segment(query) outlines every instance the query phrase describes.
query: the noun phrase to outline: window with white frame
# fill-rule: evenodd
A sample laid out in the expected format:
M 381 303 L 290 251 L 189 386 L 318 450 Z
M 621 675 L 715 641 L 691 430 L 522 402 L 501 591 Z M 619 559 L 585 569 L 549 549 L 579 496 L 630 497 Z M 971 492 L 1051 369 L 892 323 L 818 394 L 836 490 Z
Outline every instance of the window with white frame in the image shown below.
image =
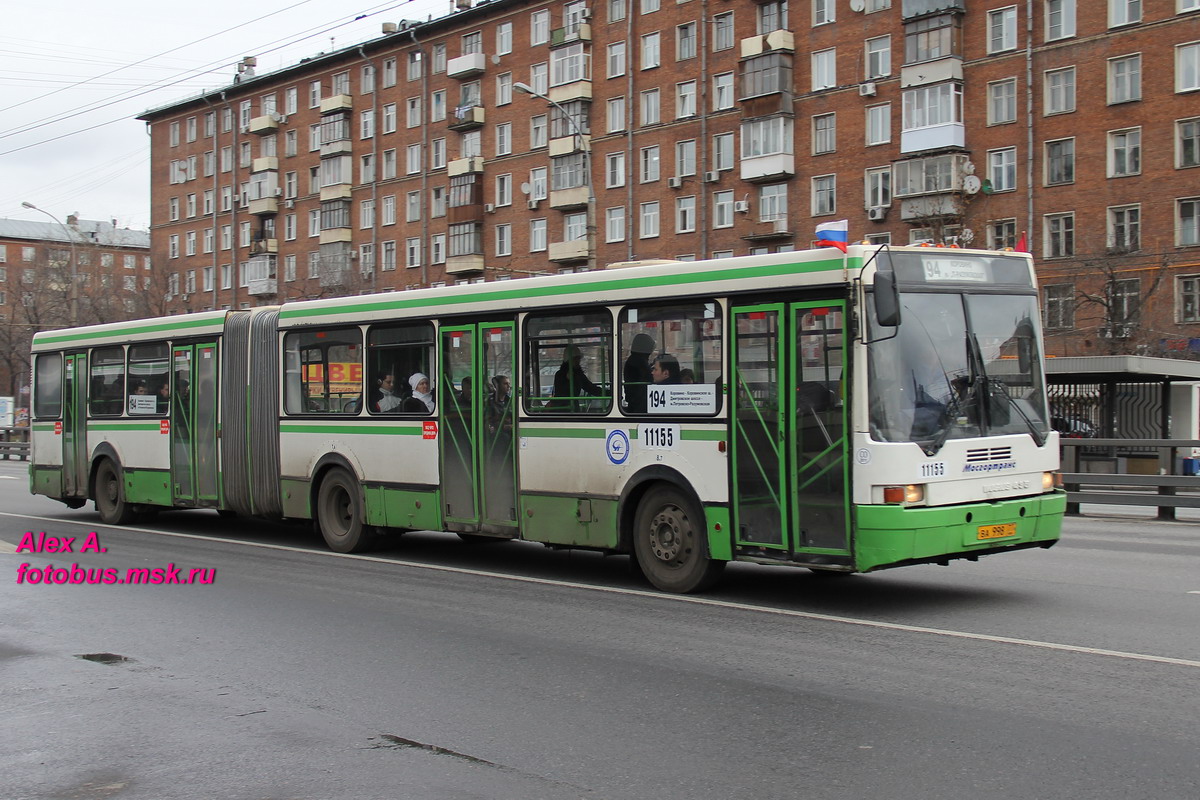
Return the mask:
M 693 117 L 697 114 L 697 84 L 696 80 L 692 80 L 676 84 L 676 118 L 681 119 Z
M 733 12 L 716 13 L 712 19 L 712 48 L 714 52 L 733 48 L 735 43 L 734 34 L 734 23 Z
M 582 42 L 577 42 L 571 45 L 553 50 L 551 54 L 551 86 L 559 86 L 588 79 L 588 55 Z
M 540 10 L 533 13 L 530 18 L 530 41 L 531 45 L 538 45 L 547 43 L 550 38 L 550 31 L 551 19 L 549 10 Z
M 446 90 L 438 90 L 431 93 L 430 98 L 430 118 L 431 122 L 435 122 L 445 120 L 448 112 L 447 107 Z
M 419 174 L 422 170 L 422 151 L 420 142 L 406 146 L 406 174 Z
M 835 4 L 834 0 L 813 0 L 812 6 L 813 22 L 813 26 L 831 23 L 835 21 Z
M 771 222 L 787 219 L 787 184 L 783 183 L 760 185 L 758 192 L 758 219 L 762 222 Z
M 715 134 L 712 138 L 712 162 L 714 171 L 733 170 L 735 153 L 734 133 Z
M 495 202 L 496 206 L 508 206 L 512 205 L 513 182 L 511 173 L 507 173 L 496 176 L 495 182 Z
M 442 74 L 446 72 L 447 66 L 447 48 L 445 43 L 441 43 L 432 45 L 431 52 L 431 74 Z
M 332 75 L 332 94 L 333 96 L 350 94 L 350 71 L 346 71 Z
M 891 74 L 890 66 L 891 50 L 891 35 L 868 39 L 865 44 L 865 77 L 869 80 L 887 76 Z
M 889 143 L 891 139 L 891 103 L 884 103 L 866 107 L 866 144 L 869 146 Z
M 641 203 L 639 209 L 639 238 L 652 238 L 660 236 L 660 210 L 658 201 L 650 201 L 652 202 Z
M 661 34 L 657 32 L 646 34 L 641 37 L 640 68 L 643 70 L 659 67 L 661 63 Z
M 695 175 L 697 170 L 697 149 L 695 140 L 684 140 L 676 143 L 675 150 L 675 176 L 688 176 Z
M 482 146 L 482 132 L 478 130 L 468 131 L 462 133 L 459 140 L 460 148 L 460 158 L 468 158 L 480 157 L 483 155 Z
M 496 53 L 499 55 L 504 55 L 512 52 L 513 44 L 513 26 L 512 22 L 502 22 L 497 26 L 496 33 Z
M 606 130 L 609 134 L 625 130 L 626 124 L 626 102 L 624 96 L 607 99 L 606 108 Z
M 510 224 L 497 224 L 495 227 L 495 254 L 498 256 L 510 256 L 512 253 L 512 237 Z
M 474 31 L 461 36 L 462 48 L 461 54 L 465 55 L 472 54 L 483 54 L 483 41 L 482 32 L 478 31 Z
M 421 266 L 422 251 L 421 242 L 420 237 L 410 237 L 405 239 L 405 262 L 406 268 L 412 268 Z
M 534 149 L 547 147 L 549 134 L 548 125 L 548 115 L 536 115 L 530 118 L 530 148 Z
M 614 22 L 624 20 L 627 15 L 627 0 L 608 0 L 607 7 L 608 5 L 607 17 L 609 22 Z
M 564 214 L 564 241 L 575 241 L 586 240 L 587 236 L 587 231 L 586 214 L 581 212 Z
M 1047 185 L 1058 185 L 1074 183 L 1075 141 L 1073 137 L 1059 140 L 1047 141 L 1045 145 L 1045 180 Z
M 1108 132 L 1108 177 L 1123 177 L 1141 174 L 1141 128 L 1136 128 Z
M 661 122 L 660 111 L 660 90 L 656 88 L 640 92 L 640 122 L 642 126 L 657 124 Z
M 834 152 L 836 148 L 836 113 L 829 113 L 812 116 L 812 138 L 813 144 L 812 151 L 814 155 Z
M 1075 108 L 1075 66 L 1060 69 L 1047 71 L 1045 75 L 1045 115 L 1074 112 Z
M 684 60 L 695 58 L 697 54 L 697 23 L 693 21 L 677 26 L 676 31 L 676 60 Z
M 836 70 L 836 47 L 811 53 L 812 83 L 812 90 L 816 91 L 835 87 L 837 83 Z
M 406 79 L 410 82 L 419 80 L 421 78 L 423 69 L 423 54 L 419 51 L 412 51 L 407 54 L 406 69 Z
M 1187 168 L 1200 166 L 1200 117 L 1176 121 L 1176 168 Z
M 411 128 L 416 128 L 420 126 L 422 122 L 422 97 L 413 97 L 406 100 L 406 127 Z
M 812 216 L 836 214 L 836 175 L 824 175 L 812 177 Z
M 988 151 L 988 176 L 993 192 L 1011 191 L 1016 189 L 1016 149 L 1011 147 Z
M 392 57 L 384 60 L 382 67 L 382 79 L 381 83 L 383 88 L 389 88 L 396 85 L 397 79 L 396 58 Z
M 652 182 L 660 179 L 660 147 L 656 145 L 641 148 L 639 158 L 639 181 L 642 183 Z
M 610 153 L 605 156 L 605 182 L 606 188 L 613 188 L 624 186 L 626 181 L 625 160 L 625 154 L 622 150 L 618 152 Z
M 1108 60 L 1108 104 L 1114 104 L 1128 102 L 1141 99 L 1141 54 L 1134 54 Z
M 1110 252 L 1119 253 L 1125 253 L 1138 250 L 1140 246 L 1140 204 L 1109 207 L 1107 211 L 1107 246 Z
M 496 125 L 494 133 L 496 156 L 502 156 L 512 153 L 512 143 L 511 122 L 504 122 Z
M 735 105 L 734 86 L 734 76 L 732 72 L 717 74 L 713 78 L 713 110 L 722 110 L 731 108 Z
M 381 178 L 387 180 L 396 178 L 397 174 L 397 152 L 394 148 L 385 150 L 382 155 L 381 172 Z
M 661 6 L 661 0 L 640 0 L 640 13 L 645 14 L 652 13 L 660 10 Z
M 788 29 L 788 7 L 787 0 L 771 0 L 767 2 L 757 3 L 755 7 L 756 17 L 756 34 L 763 35 L 778 30 Z
M 1046 41 L 1051 41 L 1076 36 L 1076 0 L 1046 0 Z
M 793 153 L 792 117 L 774 117 L 744 121 L 741 126 L 742 140 L 742 159 L 771 155 L 788 154 Z
M 625 209 L 624 206 L 605 208 L 605 241 L 609 243 L 624 241 L 625 237 L 626 219 Z
M 1200 197 L 1193 197 L 1176 200 L 1176 222 L 1177 238 L 1176 245 L 1181 246 L 1193 246 L 1200 245 Z
M 1016 49 L 1017 11 L 1015 6 L 1008 7 L 989 11 L 987 18 L 988 42 L 988 53 L 996 53 Z
M 381 226 L 394 225 L 396 222 L 396 195 L 386 195 L 382 201 Z
M 405 217 L 406 221 L 411 222 L 421 221 L 421 192 L 419 191 L 411 191 L 406 193 L 405 212 Z
M 446 167 L 448 158 L 448 153 L 445 138 L 438 137 L 430 141 L 430 169 L 441 169 Z
M 375 224 L 375 200 L 365 199 L 360 202 L 360 229 L 367 229 L 373 228 Z
M 1140 308 L 1140 288 L 1141 282 L 1139 278 L 1111 279 L 1105 287 L 1108 301 L 1108 324 L 1123 324 L 1136 323 Z
M 868 208 L 891 206 L 891 179 L 892 171 L 890 166 L 869 168 L 864 173 L 865 183 L 864 187 L 865 205 Z
M 956 83 L 942 83 L 908 90 L 903 93 L 903 130 L 907 131 L 950 123 L 962 122 L 962 86 Z
M 435 186 L 430 189 L 430 214 L 431 218 L 442 218 L 447 215 L 448 199 L 448 192 L 446 186 Z
M 733 191 L 725 190 L 713 193 L 713 228 L 728 228 L 733 226 L 734 221 L 733 217 L 734 195 Z
M 530 85 L 537 93 L 545 95 L 549 89 L 549 65 L 545 62 L 541 62 L 530 65 Z
M 548 245 L 547 220 L 543 218 L 530 220 L 529 245 L 531 252 L 543 252 L 547 250 Z
M 607 77 L 612 78 L 626 74 L 626 42 L 620 41 L 612 43 L 607 46 Z
M 1200 89 L 1200 42 L 1193 42 L 1176 46 L 1175 68 L 1176 72 L 1175 86 L 1176 92 L 1188 92 Z
M 952 154 L 909 159 L 894 163 L 893 195 L 897 197 L 902 197 L 956 190 L 960 186 L 961 169 L 956 165 L 960 157 Z
M 1181 13 L 1200 10 L 1200 0 L 1178 0 L 1178 12 Z
M 394 271 L 396 268 L 396 256 L 397 254 L 395 241 L 384 241 L 381 246 L 381 269 L 384 271 Z
M 361 112 L 360 117 L 360 138 L 365 139 L 374 137 L 375 110 L 366 110 Z
M 1016 122 L 1016 78 L 1011 78 L 988 83 L 988 124 L 992 125 Z
M 434 234 L 430 236 L 430 264 L 445 264 L 447 255 L 447 239 L 446 234 Z
M 1177 322 L 1195 322 L 1200 321 L 1200 275 L 1186 275 L 1176 278 L 1176 298 Z
M 1067 213 L 1049 214 L 1044 216 L 1043 256 L 1047 258 L 1061 258 L 1074 255 L 1075 250 L 1074 231 L 1074 213 Z
M 687 233 L 695 231 L 697 222 L 696 205 L 696 196 L 684 196 L 676 198 L 675 206 L 675 233 Z
M 537 167 L 531 169 L 529 173 L 531 189 L 530 194 L 530 199 L 535 200 L 540 200 L 548 198 L 548 169 L 545 167 Z
M 1108 0 L 1109 6 L 1109 27 L 1133 24 L 1141 21 L 1142 15 L 1142 0 Z
M 1052 284 L 1044 287 L 1044 323 L 1046 328 L 1057 330 L 1074 328 L 1074 284 Z

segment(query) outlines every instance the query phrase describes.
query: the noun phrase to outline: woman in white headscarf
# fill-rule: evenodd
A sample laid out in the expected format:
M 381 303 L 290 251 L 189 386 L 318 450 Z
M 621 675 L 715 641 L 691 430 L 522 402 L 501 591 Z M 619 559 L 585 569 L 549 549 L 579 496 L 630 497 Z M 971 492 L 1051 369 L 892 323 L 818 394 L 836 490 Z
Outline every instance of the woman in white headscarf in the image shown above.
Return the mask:
M 418 372 L 410 376 L 409 381 L 412 391 L 412 397 L 417 400 L 423 403 L 429 413 L 433 413 L 435 409 L 435 403 L 429 379 L 425 374 Z

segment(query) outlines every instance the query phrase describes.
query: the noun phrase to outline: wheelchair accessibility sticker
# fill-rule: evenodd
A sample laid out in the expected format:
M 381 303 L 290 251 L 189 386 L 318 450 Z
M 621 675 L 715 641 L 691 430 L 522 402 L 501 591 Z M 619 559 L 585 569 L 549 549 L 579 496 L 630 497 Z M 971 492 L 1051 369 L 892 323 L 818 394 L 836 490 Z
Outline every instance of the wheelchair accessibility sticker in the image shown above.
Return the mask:
M 613 429 L 608 431 L 606 439 L 606 450 L 607 456 L 610 462 L 615 465 L 623 464 L 628 459 L 630 448 L 630 442 L 629 437 L 626 431 L 619 429 Z

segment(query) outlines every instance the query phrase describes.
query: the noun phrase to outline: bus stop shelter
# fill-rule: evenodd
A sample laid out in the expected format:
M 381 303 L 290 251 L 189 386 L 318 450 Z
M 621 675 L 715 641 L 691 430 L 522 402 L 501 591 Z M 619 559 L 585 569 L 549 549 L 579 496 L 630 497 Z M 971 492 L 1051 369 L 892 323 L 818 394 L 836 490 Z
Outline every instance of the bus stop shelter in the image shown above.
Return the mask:
M 1114 356 L 1063 357 L 1046 359 L 1047 381 L 1053 426 L 1065 437 L 1077 438 L 1170 439 L 1200 439 L 1200 362 L 1147 356 L 1119 355 Z

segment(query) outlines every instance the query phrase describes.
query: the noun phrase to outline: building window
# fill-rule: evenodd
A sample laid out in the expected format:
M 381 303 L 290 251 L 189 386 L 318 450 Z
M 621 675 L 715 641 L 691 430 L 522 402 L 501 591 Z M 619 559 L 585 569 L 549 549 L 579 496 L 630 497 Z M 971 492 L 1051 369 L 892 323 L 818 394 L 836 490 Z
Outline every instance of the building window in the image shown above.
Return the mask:
M 639 213 L 639 238 L 654 238 L 660 236 L 660 214 L 659 203 L 655 201 L 640 204 Z
M 733 217 L 734 193 L 728 190 L 715 192 L 713 196 L 713 228 L 729 228 L 733 226 Z
M 989 179 L 993 192 L 1011 191 L 1016 189 L 1016 148 L 1011 148 L 988 151 L 988 165 Z
M 499 124 L 495 127 L 495 141 L 496 155 L 499 156 L 509 155 L 512 151 L 512 144 L 511 123 L 506 122 Z
M 605 210 L 605 240 L 609 243 L 624 241 L 625 237 L 625 207 L 612 207 Z
M 1176 282 L 1177 310 L 1177 321 L 1182 322 L 1200 322 L 1200 276 L 1194 275 L 1178 277 Z
M 624 75 L 626 71 L 626 43 L 623 41 L 608 44 L 607 51 L 607 77 L 611 78 Z
M 713 77 L 713 110 L 720 110 L 732 108 L 735 102 L 734 93 L 734 79 L 733 72 L 719 74 Z
M 1141 21 L 1142 15 L 1142 0 L 1109 0 L 1109 27 L 1133 24 Z
M 1051 71 L 1045 72 L 1045 115 L 1073 112 L 1075 109 L 1075 67 L 1070 67 Z
M 733 48 L 735 41 L 734 37 L 733 12 L 714 14 L 712 24 L 712 48 L 714 52 Z
M 867 107 L 866 112 L 866 145 L 872 145 L 886 144 L 891 141 L 890 103 L 886 103 Z
M 1016 49 L 1017 12 L 1015 5 L 1010 7 L 989 11 L 987 20 L 988 36 L 988 53 L 996 53 Z
M 836 70 L 836 47 L 811 53 L 812 77 L 812 90 L 816 91 L 835 87 L 837 83 Z
M 1055 40 L 1074 36 L 1076 32 L 1076 10 L 1075 6 L 1076 0 L 1046 0 L 1046 40 Z
M 760 186 L 758 194 L 758 219 L 762 222 L 772 222 L 780 220 L 786 220 L 788 216 L 787 205 L 787 183 L 779 183 Z
M 1051 185 L 1069 184 L 1074 182 L 1074 138 L 1045 142 L 1046 184 Z
M 1141 58 L 1140 53 L 1108 60 L 1108 104 L 1115 104 L 1133 101 L 1141 99 Z
M 512 22 L 503 22 L 498 25 L 496 33 L 496 51 L 498 55 L 504 55 L 512 52 L 513 42 L 513 26 Z
M 1137 321 L 1140 305 L 1140 278 L 1116 279 L 1108 281 L 1106 288 L 1109 315 L 1108 320 L 1109 324 L 1125 325 Z
M 606 106 L 607 119 L 606 130 L 609 134 L 625 130 L 626 124 L 626 105 L 624 96 L 608 99 Z
M 715 134 L 712 139 L 713 167 L 715 171 L 732 170 L 734 165 L 734 134 L 730 133 Z
M 1045 328 L 1057 330 L 1074 328 L 1074 288 L 1072 284 L 1056 284 L 1045 286 L 1044 292 Z
M 812 177 L 812 216 L 828 215 L 836 213 L 836 174 Z
M 1177 132 L 1176 149 L 1176 164 L 1178 168 L 1184 168 L 1200 166 L 1200 117 L 1185 120 L 1181 120 L 1176 123 Z
M 640 93 L 640 121 L 643 126 L 657 124 L 661 121 L 660 114 L 660 93 L 658 89 L 651 89 Z
M 876 207 L 885 207 L 891 205 L 891 182 L 892 172 L 891 167 L 878 167 L 865 170 L 865 206 L 869 208 Z
M 676 118 L 681 119 L 693 117 L 697 115 L 697 82 L 693 80 L 676 84 Z
M 757 23 L 756 34 L 763 35 L 778 30 L 783 30 L 788 27 L 787 14 L 788 9 L 786 0 L 774 0 L 769 2 L 758 3 L 756 8 L 757 12 Z
M 741 67 L 741 89 L 743 98 L 754 97 L 788 91 L 792 89 L 792 59 L 790 54 L 776 53 L 770 53 L 743 60 Z
M 696 196 L 684 196 L 676 199 L 675 208 L 675 228 L 677 233 L 687 233 L 696 231 Z
M 495 247 L 497 256 L 510 256 L 512 253 L 512 245 L 511 224 L 499 224 L 495 226 Z
M 1191 246 L 1200 245 L 1200 198 L 1193 197 L 1177 200 L 1177 245 L 1182 246 Z
M 944 83 L 912 89 L 903 93 L 903 130 L 907 131 L 944 124 L 961 122 L 962 96 L 962 86 L 956 83 Z
M 813 0 L 813 26 L 831 23 L 835 21 L 835 4 L 834 0 Z
M 1200 43 L 1195 42 L 1176 46 L 1176 92 L 1185 92 L 1200 89 Z
M 547 223 L 546 219 L 534 219 L 530 221 L 530 229 L 529 244 L 531 252 L 542 252 L 546 251 L 548 246 Z
M 658 31 L 653 33 L 646 34 L 641 37 L 641 45 L 640 68 L 643 70 L 659 67 L 661 63 L 661 35 Z
M 1109 207 L 1107 215 L 1108 230 L 1107 235 L 1107 246 L 1110 253 L 1125 253 L 1135 251 L 1140 248 L 1140 205 L 1130 205 L 1129 206 Z
M 684 140 L 676 143 L 675 150 L 676 167 L 674 175 L 679 176 L 688 176 L 696 174 L 697 166 L 696 140 Z
M 813 116 L 812 123 L 813 151 L 814 155 L 834 152 L 836 148 L 836 113 L 830 113 Z
M 690 22 L 676 27 L 676 56 L 677 60 L 685 60 L 695 58 L 697 54 L 697 22 Z
M 625 185 L 625 152 L 616 152 L 606 155 L 605 162 L 605 184 L 606 188 L 617 188 Z
M 660 179 L 660 150 L 658 146 L 643 147 L 640 152 L 639 169 L 639 179 L 641 183 L 653 182 Z
M 955 14 L 944 14 L 932 17 L 927 17 L 905 24 L 905 63 L 909 64 L 938 59 L 959 54 L 961 46 L 961 18 Z
M 791 117 L 775 117 L 742 122 L 742 159 L 771 155 L 791 154 L 793 142 Z
M 1108 134 L 1108 177 L 1123 177 L 1140 174 L 1140 154 L 1141 128 L 1134 128 L 1120 131 L 1113 131 Z
M 1015 122 L 1016 118 L 1016 78 L 1012 78 L 1001 81 L 993 82 L 988 84 L 988 124 L 992 125 Z
M 890 75 L 891 37 L 888 35 L 867 40 L 865 49 L 866 63 L 866 70 L 865 77 L 869 80 Z
M 608 22 L 614 22 L 624 20 L 627 15 L 627 0 L 608 0 Z
M 582 42 L 578 42 L 569 46 L 553 50 L 551 56 L 551 86 L 559 86 L 588 79 L 588 55 Z
M 1043 255 L 1047 258 L 1060 258 L 1073 256 L 1075 251 L 1074 232 L 1074 213 L 1063 213 L 1061 214 L 1052 214 L 1044 216 L 1044 225 L 1045 229 Z
M 1016 219 L 1006 219 L 989 222 L 987 230 L 989 248 L 995 250 L 1003 250 L 1007 248 L 1016 246 Z
M 550 23 L 551 25 L 550 13 L 547 9 L 532 13 L 530 20 L 530 41 L 531 45 L 539 45 L 547 43 L 550 38 Z

